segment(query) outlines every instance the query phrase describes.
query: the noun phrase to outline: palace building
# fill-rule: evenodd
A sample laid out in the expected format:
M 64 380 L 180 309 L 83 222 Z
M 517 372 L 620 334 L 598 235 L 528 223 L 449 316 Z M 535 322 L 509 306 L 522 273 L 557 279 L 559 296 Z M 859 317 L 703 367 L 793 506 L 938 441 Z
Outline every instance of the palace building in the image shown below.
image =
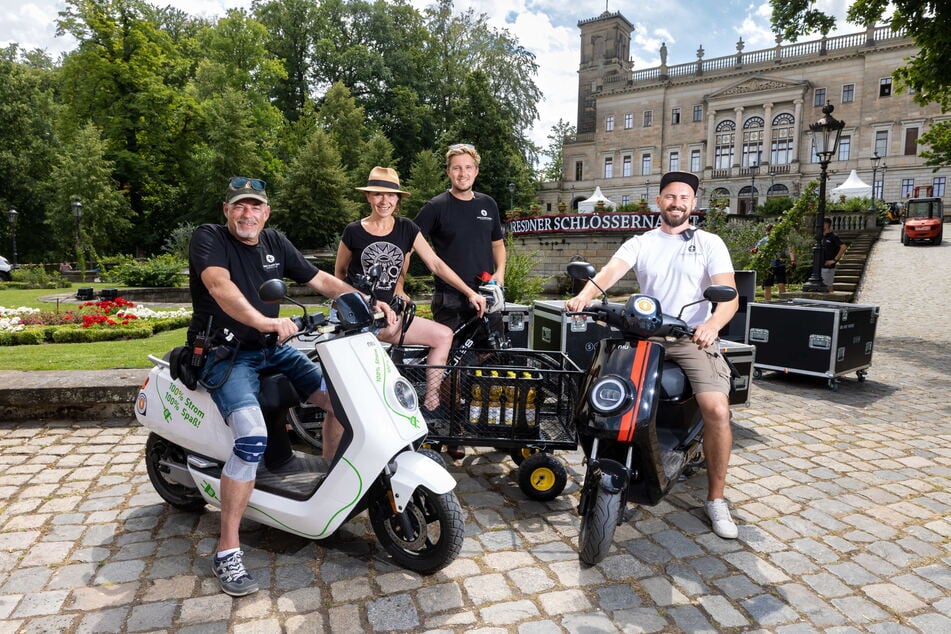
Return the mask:
M 579 23 L 581 40 L 578 93 L 577 134 L 565 143 L 563 180 L 543 184 L 538 193 L 544 213 L 557 213 L 558 202 L 570 200 L 572 211 L 598 187 L 615 204 L 654 202 L 661 174 L 672 169 L 694 172 L 701 177 L 700 208 L 714 199 L 728 199 L 731 212 L 743 214 L 773 196 L 795 196 L 820 173 L 808 126 L 822 117 L 822 107 L 831 102 L 834 117 L 845 122 L 837 154 L 829 166 L 829 190 L 844 182 L 852 170 L 873 189 L 873 196 L 890 203 L 915 195 L 947 197 L 947 168 L 934 172 L 919 156 L 918 138 L 938 121 L 951 119 L 936 103 L 920 107 L 908 93 L 898 94 L 891 73 L 918 51 L 910 37 L 886 27 L 873 27 L 858 33 L 776 46 L 748 52 L 740 38 L 735 55 L 706 59 L 701 46 L 694 61 L 668 66 L 666 45 L 661 48 L 658 68 L 634 69 L 630 61 L 631 24 L 620 12 L 607 12 Z

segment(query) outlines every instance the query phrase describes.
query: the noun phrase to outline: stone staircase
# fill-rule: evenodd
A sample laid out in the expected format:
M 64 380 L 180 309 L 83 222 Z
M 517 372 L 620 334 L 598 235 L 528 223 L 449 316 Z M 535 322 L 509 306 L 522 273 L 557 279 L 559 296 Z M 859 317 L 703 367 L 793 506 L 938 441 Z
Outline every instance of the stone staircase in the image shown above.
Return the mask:
M 843 302 L 854 302 L 856 292 L 860 284 L 871 248 L 878 239 L 881 233 L 882 227 L 874 227 L 874 229 L 840 236 L 849 247 L 837 265 L 834 283 L 835 291 L 831 293 L 817 293 L 805 292 L 791 293 L 782 297 L 797 297 L 820 300 Z

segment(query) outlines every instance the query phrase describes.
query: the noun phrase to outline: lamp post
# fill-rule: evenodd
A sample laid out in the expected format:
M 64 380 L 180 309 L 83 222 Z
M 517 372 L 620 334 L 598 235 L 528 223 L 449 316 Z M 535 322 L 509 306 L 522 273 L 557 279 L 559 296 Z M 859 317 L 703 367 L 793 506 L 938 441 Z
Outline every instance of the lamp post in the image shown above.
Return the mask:
M 877 168 L 881 158 L 876 151 L 870 159 L 872 163 L 873 167 L 872 192 L 870 199 L 870 203 L 869 212 L 875 212 L 876 210 L 875 200 Z
M 803 292 L 826 292 L 826 287 L 821 278 L 822 256 L 822 244 L 826 205 L 826 192 L 827 170 L 829 164 L 836 153 L 840 135 L 845 123 L 835 119 L 832 115 L 835 106 L 828 102 L 822 109 L 823 117 L 815 123 L 808 125 L 812 134 L 813 145 L 820 164 L 820 182 L 818 206 L 815 228 L 815 236 L 816 240 L 813 250 L 813 264 L 811 277 L 803 285 Z
M 569 213 L 570 211 L 571 213 L 574 209 L 574 205 L 575 187 L 573 183 L 570 187 Z
M 73 200 L 71 203 L 71 207 L 72 213 L 75 219 L 76 229 L 76 247 L 77 265 L 80 269 L 82 275 L 84 275 L 84 267 L 82 262 L 81 247 L 81 231 L 82 203 L 78 200 Z
M 756 172 L 758 168 L 758 162 L 751 164 L 750 170 L 751 176 L 750 201 L 748 210 L 747 211 L 748 214 L 753 214 L 755 210 L 755 180 Z
M 18 212 L 12 208 L 7 212 L 9 222 L 11 227 L 12 243 L 12 265 L 13 269 L 17 269 L 17 257 L 16 234 L 16 228 L 18 217 Z
M 881 186 L 879 199 L 884 201 L 884 190 L 887 168 L 888 170 L 887 164 L 883 163 L 881 167 L 882 175 L 881 182 Z

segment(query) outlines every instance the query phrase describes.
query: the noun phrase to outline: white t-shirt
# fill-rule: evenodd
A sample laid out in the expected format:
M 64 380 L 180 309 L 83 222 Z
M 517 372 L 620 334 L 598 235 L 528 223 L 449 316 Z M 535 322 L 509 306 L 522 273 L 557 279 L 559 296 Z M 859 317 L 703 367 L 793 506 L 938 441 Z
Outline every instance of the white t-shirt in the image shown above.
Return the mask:
M 720 236 L 697 229 L 690 240 L 685 240 L 681 234 L 671 235 L 656 228 L 626 241 L 613 256 L 626 262 L 635 273 L 642 292 L 659 300 L 663 312 L 676 316 L 684 305 L 702 298 L 703 290 L 710 285 L 712 276 L 723 273 L 733 273 L 734 269 L 728 249 Z M 686 308 L 682 317 L 690 326 L 697 326 L 709 318 L 711 306 L 708 301 Z

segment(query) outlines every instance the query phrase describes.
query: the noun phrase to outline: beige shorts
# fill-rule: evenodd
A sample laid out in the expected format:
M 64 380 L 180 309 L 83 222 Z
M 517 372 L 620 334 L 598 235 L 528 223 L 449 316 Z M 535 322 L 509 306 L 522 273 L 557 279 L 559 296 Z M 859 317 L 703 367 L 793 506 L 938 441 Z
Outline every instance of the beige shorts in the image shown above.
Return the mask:
M 719 351 L 719 346 L 715 345 L 704 349 L 698 349 L 697 345 L 686 338 L 673 342 L 663 341 L 667 358 L 677 363 L 683 369 L 689 380 L 694 393 L 713 392 L 729 395 L 732 385 L 730 369 L 723 356 Z

